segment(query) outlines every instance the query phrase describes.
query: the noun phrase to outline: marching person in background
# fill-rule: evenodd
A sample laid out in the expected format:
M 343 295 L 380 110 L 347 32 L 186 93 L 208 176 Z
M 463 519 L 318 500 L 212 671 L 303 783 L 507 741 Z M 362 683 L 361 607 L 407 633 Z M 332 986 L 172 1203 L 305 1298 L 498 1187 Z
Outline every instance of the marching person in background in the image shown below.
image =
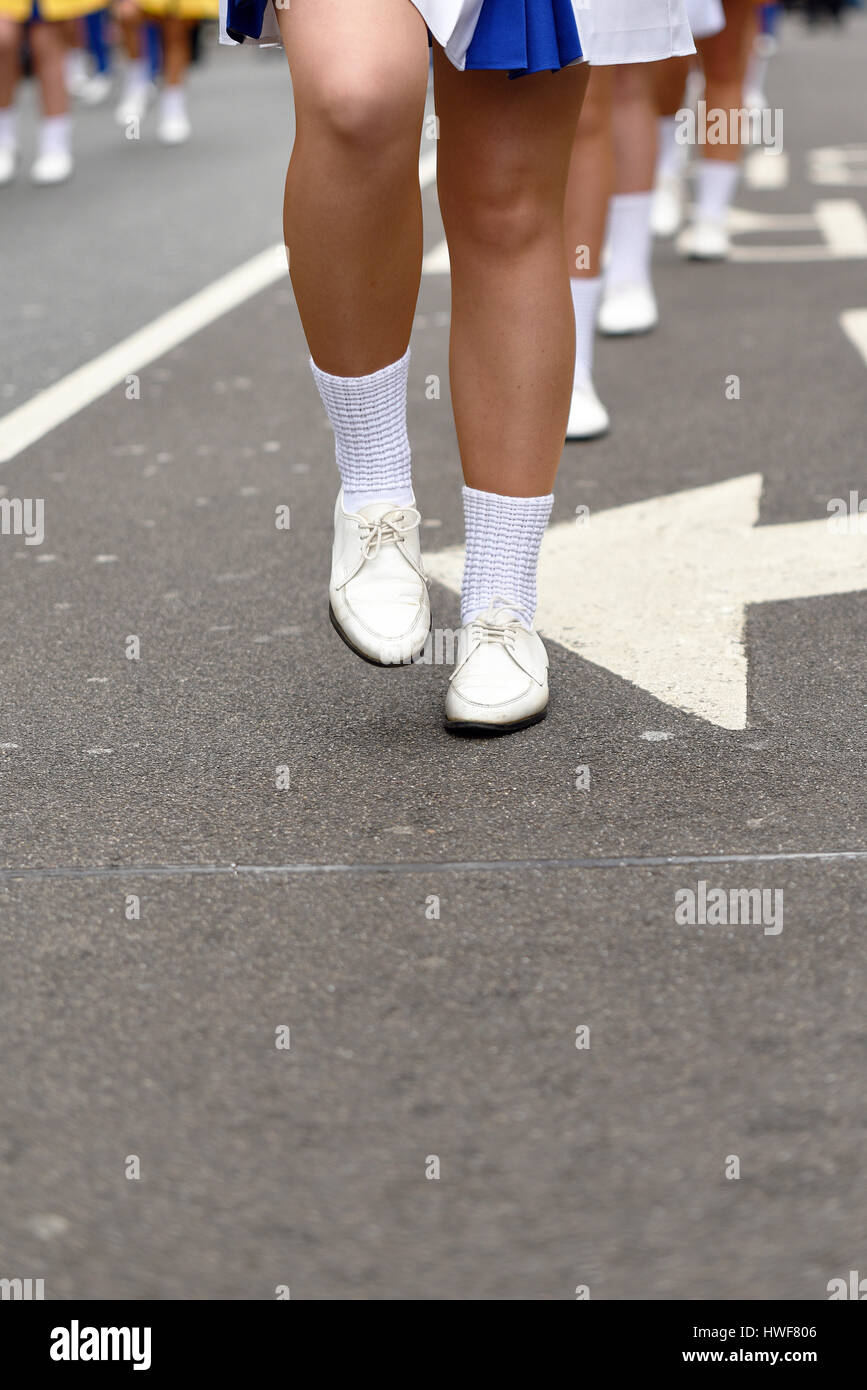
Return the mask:
M 192 133 L 186 102 L 185 81 L 191 59 L 192 29 L 199 20 L 219 17 L 219 0 L 138 0 L 139 15 L 154 20 L 159 24 L 162 40 L 162 83 L 160 92 L 157 135 L 164 145 L 177 145 L 186 142 Z M 124 112 L 128 120 L 133 107 L 140 107 L 139 116 L 144 114 L 150 81 L 140 47 L 136 48 L 137 56 L 133 57 L 128 46 L 129 59 L 127 92 L 118 112 L 118 120 L 122 122 Z M 123 0 L 125 13 L 130 14 L 133 7 L 130 0 Z
M 657 63 L 625 63 L 614 67 L 594 68 L 575 136 L 566 201 L 566 243 L 576 328 L 576 359 L 566 440 L 589 440 L 605 434 L 610 426 L 609 413 L 598 397 L 592 377 L 595 335 L 622 336 L 650 332 L 658 323 L 658 309 L 651 278 L 653 193 L 658 143 L 657 92 L 660 69 L 668 74 L 670 84 L 680 78 L 679 102 L 691 58 L 679 55 Z M 694 36 L 708 33 L 723 23 L 720 0 L 687 0 L 687 13 Z M 605 253 L 604 275 L 602 268 L 603 240 Z
M 67 22 L 102 7 L 93 0 L 0 0 L 0 185 L 10 182 L 15 176 L 19 155 L 15 99 L 21 74 L 22 41 L 26 33 L 39 90 L 42 116 L 38 132 L 36 155 L 30 172 L 32 181 L 39 185 L 57 184 L 69 178 L 73 169 L 70 99 L 66 84 Z
M 695 196 L 690 221 L 677 238 L 677 250 L 685 257 L 702 261 L 725 259 L 729 253 L 728 214 L 738 182 L 743 151 L 740 136 L 740 123 L 734 129 L 728 113 L 739 111 L 744 105 L 745 78 L 757 28 L 757 0 L 722 0 L 726 26 L 710 36 L 696 39 L 705 81 L 704 99 L 707 113 L 724 112 L 726 119 L 725 139 L 701 144 L 695 164 Z

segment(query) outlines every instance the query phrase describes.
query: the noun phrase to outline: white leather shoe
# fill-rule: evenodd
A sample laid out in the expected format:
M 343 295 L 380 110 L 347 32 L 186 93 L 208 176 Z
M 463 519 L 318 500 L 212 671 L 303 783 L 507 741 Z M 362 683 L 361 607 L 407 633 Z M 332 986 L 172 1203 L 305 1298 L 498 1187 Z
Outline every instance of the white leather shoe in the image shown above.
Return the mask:
M 331 580 L 329 590 L 331 622 L 342 639 L 357 654 L 373 664 L 385 666 L 408 664 L 423 652 L 431 623 L 428 589 L 421 561 L 419 534 L 420 515 L 413 505 L 403 506 L 387 499 L 364 506 L 357 515 L 344 511 L 342 488 L 335 506 Z
M 654 329 L 658 322 L 658 308 L 652 286 L 648 283 L 620 285 L 604 290 L 598 316 L 597 325 L 599 332 L 608 336 L 621 336 L 644 333 Z
M 188 141 L 192 132 L 191 122 L 184 111 L 170 114 L 161 114 L 157 133 L 159 141 L 163 144 L 169 146 L 179 145 Z
M 445 703 L 446 729 L 458 733 L 510 733 L 534 724 L 545 718 L 548 702 L 548 659 L 543 643 L 535 631 L 528 631 L 515 616 L 516 609 L 503 598 L 496 598 L 488 611 L 461 628 L 458 635 L 456 665 L 450 680 Z
M 39 155 L 36 159 L 31 169 L 31 179 L 33 183 L 42 186 L 54 185 L 63 182 L 69 178 L 73 169 L 73 161 L 71 153 L 67 150 L 57 150 Z
M 730 250 L 730 242 L 725 224 L 720 221 L 701 220 L 686 226 L 677 238 L 676 247 L 680 255 L 688 259 L 699 260 L 726 260 Z
M 684 191 L 682 178 L 677 174 L 661 174 L 656 181 L 651 209 L 651 228 L 654 235 L 659 238 L 668 238 L 674 236 L 680 228 L 683 218 Z
M 607 433 L 610 427 L 610 418 L 608 412 L 597 395 L 592 380 L 589 376 L 574 383 L 566 434 L 566 440 L 588 440 L 597 438 Z
M 0 186 L 10 183 L 16 176 L 18 153 L 15 145 L 0 146 Z

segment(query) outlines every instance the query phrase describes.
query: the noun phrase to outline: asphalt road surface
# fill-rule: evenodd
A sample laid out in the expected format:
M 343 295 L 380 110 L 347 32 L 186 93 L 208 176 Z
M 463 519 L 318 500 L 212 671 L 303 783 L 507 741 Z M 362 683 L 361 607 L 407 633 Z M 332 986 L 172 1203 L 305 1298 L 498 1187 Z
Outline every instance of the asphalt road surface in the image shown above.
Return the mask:
M 754 588 L 733 593 L 728 622 L 746 605 L 743 649 L 710 624 L 689 659 L 695 688 L 666 666 L 671 633 L 643 622 L 643 650 L 613 584 L 592 594 L 604 660 L 582 654 L 582 605 L 575 573 L 552 569 L 550 584 L 571 613 L 576 640 L 550 640 L 553 700 L 547 722 L 509 740 L 452 741 L 440 726 L 446 665 L 381 671 L 354 660 L 328 626 L 326 592 L 335 471 L 286 274 L 174 343 L 23 447 L 18 408 L 280 240 L 281 184 L 293 128 L 283 55 L 211 50 L 191 81 L 192 143 L 164 151 L 146 122 L 140 142 L 124 141 L 103 109 L 79 113 L 75 179 L 51 191 L 18 183 L 0 192 L 0 496 L 45 499 L 45 543 L 0 535 L 0 1025 L 3 1043 L 0 1277 L 44 1277 L 46 1298 L 272 1299 L 281 1284 L 297 1299 L 526 1300 L 591 1299 L 825 1299 L 828 1280 L 867 1267 L 864 1182 L 867 943 L 865 545 L 857 533 L 825 545 L 829 499 L 867 496 L 864 444 L 867 359 L 840 316 L 867 307 L 867 19 L 839 34 L 786 25 L 767 95 L 784 112 L 786 161 L 765 182 L 758 164 L 739 194 L 738 260 L 718 267 L 682 264 L 667 243 L 655 252 L 661 328 L 643 340 L 599 343 L 596 384 L 615 421 L 608 440 L 565 449 L 552 522 L 571 525 L 581 504 L 608 527 L 620 507 L 625 547 L 676 575 L 682 546 L 717 554 L 722 493 L 711 490 L 681 539 L 635 505 L 757 475 L 758 516 L 735 525 L 774 538 Z M 458 458 L 446 387 L 449 292 L 434 187 L 425 191 L 427 262 L 414 337 L 410 413 L 416 483 L 430 559 L 462 541 Z M 774 926 L 679 923 L 676 894 L 710 888 L 766 890 L 785 910 Z M 434 584 L 435 623 L 457 627 L 457 595 Z M 291 507 L 290 531 L 274 527 L 278 505 Z M 723 696 L 713 686 L 727 660 L 732 674 Z

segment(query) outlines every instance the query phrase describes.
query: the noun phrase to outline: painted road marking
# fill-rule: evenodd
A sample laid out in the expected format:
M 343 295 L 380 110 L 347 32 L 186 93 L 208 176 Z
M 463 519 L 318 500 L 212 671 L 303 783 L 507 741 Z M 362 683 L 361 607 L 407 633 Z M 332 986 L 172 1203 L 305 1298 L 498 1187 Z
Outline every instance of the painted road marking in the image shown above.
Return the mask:
M 867 365 L 867 308 L 848 310 L 841 314 L 839 320 L 843 330 L 860 353 Z
M 668 704 L 726 729 L 744 729 L 747 721 L 747 656 L 744 639 L 747 605 L 867 590 L 867 536 L 834 534 L 826 520 L 757 526 L 763 475 L 753 474 L 592 514 L 586 526 L 568 520 L 550 527 L 543 542 L 540 563 L 538 625 L 545 635 L 594 664 L 604 667 Z M 424 556 L 430 577 L 459 593 L 464 548 L 454 547 Z
M 867 145 L 859 144 L 849 144 L 840 146 L 821 147 L 807 152 L 807 173 L 810 181 L 816 185 L 867 186 Z
M 0 463 L 7 462 L 111 390 L 210 324 L 288 275 L 285 246 L 278 244 L 263 251 L 170 310 L 0 418 Z M 419 180 L 422 188 L 428 187 L 436 178 L 436 148 L 419 156 Z
M 768 213 L 732 207 L 729 216 L 729 227 L 733 236 L 766 232 L 785 233 L 809 231 L 818 232 L 823 240 L 811 244 L 742 246 L 735 244 L 731 247 L 730 260 L 741 263 L 805 263 L 867 258 L 867 217 L 859 204 L 851 199 L 818 200 L 812 213 Z M 448 274 L 450 267 L 447 245 L 443 239 L 426 256 L 423 263 L 423 274 Z
M 749 151 L 745 158 L 743 166 L 743 176 L 745 185 L 752 190 L 763 191 L 777 190 L 788 185 L 790 170 L 789 156 L 783 151 L 778 152 L 768 147 L 763 147 Z

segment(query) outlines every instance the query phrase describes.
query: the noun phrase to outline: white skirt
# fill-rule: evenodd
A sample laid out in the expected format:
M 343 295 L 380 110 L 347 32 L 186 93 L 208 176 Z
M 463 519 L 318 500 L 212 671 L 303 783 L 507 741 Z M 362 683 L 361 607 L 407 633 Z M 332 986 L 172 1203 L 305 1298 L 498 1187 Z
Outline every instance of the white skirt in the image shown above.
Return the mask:
M 652 61 L 695 52 L 685 0 L 572 0 L 583 56 L 592 66 Z M 457 68 L 462 70 L 484 0 L 413 0 L 434 37 Z M 280 40 L 273 0 L 268 0 L 259 45 L 279 44 Z M 234 43 L 226 32 L 227 0 L 220 0 L 220 42 Z M 701 8 L 720 4 L 718 0 L 697 0 Z
M 687 16 L 693 36 L 701 39 L 710 37 L 722 31 L 725 27 L 726 20 L 721 0 L 686 0 Z

